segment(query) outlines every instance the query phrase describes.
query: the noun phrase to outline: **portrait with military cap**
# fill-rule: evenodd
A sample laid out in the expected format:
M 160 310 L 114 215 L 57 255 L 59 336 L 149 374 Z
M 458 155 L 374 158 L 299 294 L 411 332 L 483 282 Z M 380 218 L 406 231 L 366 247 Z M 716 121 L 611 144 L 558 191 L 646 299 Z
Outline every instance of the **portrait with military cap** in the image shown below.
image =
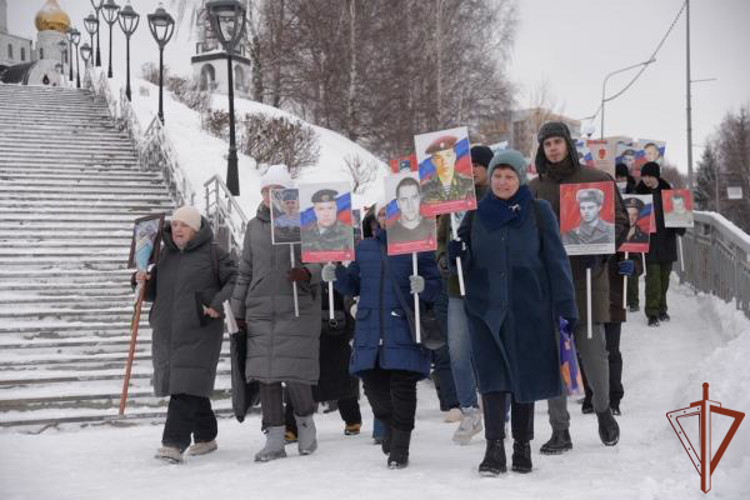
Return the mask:
M 582 184 L 561 184 L 560 209 L 562 240 L 569 254 L 603 254 L 614 253 L 615 233 L 615 225 L 612 220 L 614 211 L 614 182 L 599 182 Z
M 350 188 L 347 183 L 328 183 L 324 185 L 318 184 L 300 185 L 300 201 L 305 205 L 301 211 L 301 233 L 303 262 L 317 262 L 343 260 L 351 260 L 353 256 L 353 235 L 351 211 L 351 197 Z
M 285 244 L 300 243 L 301 239 L 301 228 L 299 206 L 299 191 L 296 189 L 272 189 L 270 192 L 271 200 L 272 240 L 272 244 Z
M 415 136 L 415 146 L 419 168 L 422 202 L 424 206 L 424 215 L 431 216 L 458 211 L 476 209 L 476 202 L 467 127 L 453 129 L 423 134 Z
M 653 197 L 650 195 L 633 195 L 629 194 L 624 196 L 624 205 L 628 214 L 630 229 L 625 240 L 618 251 L 635 252 L 647 252 L 650 239 L 650 230 L 652 214 L 652 203 Z

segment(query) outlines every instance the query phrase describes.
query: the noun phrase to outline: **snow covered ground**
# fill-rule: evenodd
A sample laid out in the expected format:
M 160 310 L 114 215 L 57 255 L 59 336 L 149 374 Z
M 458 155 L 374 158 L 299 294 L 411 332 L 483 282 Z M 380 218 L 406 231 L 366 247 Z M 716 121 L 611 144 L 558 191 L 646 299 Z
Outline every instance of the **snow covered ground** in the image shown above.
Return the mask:
M 545 403 L 537 403 L 533 450 L 534 472 L 529 475 L 507 474 L 497 479 L 480 478 L 474 470 L 483 456 L 484 442 L 479 436 L 470 446 L 458 447 L 450 441 L 455 424 L 444 424 L 431 383 L 420 383 L 417 427 L 412 442 L 410 468 L 399 471 L 387 470 L 383 454 L 370 442 L 371 414 L 363 405 L 364 431 L 361 436 L 345 437 L 338 414 L 317 415 L 320 449 L 310 457 L 298 457 L 295 446 L 287 446 L 289 458 L 266 464 L 253 463 L 253 454 L 263 443 L 258 415 L 240 424 L 233 419 L 219 420 L 219 450 L 213 454 L 192 459 L 182 466 L 167 465 L 152 458 L 161 436 L 161 425 L 145 425 L 130 427 L 70 427 L 34 435 L 13 431 L 0 432 L 0 500 L 70 499 L 76 500 L 177 498 L 182 500 L 214 498 L 398 499 L 479 498 L 534 499 L 685 499 L 700 498 L 747 499 L 750 495 L 750 422 L 744 421 L 713 476 L 713 488 L 707 497 L 699 490 L 700 480 L 664 414 L 702 399 L 701 383 L 709 382 L 711 399 L 735 410 L 750 412 L 750 322 L 731 305 L 706 296 L 695 296 L 689 290 L 674 283 L 669 297 L 673 321 L 657 329 L 647 328 L 642 314 L 634 314 L 624 327 L 622 343 L 626 395 L 622 403 L 621 442 L 616 448 L 606 448 L 598 441 L 595 416 L 580 414 L 580 407 L 571 401 L 573 452 L 557 457 L 540 456 L 537 449 L 549 436 Z M 715 450 L 726 428 L 715 415 L 713 433 Z

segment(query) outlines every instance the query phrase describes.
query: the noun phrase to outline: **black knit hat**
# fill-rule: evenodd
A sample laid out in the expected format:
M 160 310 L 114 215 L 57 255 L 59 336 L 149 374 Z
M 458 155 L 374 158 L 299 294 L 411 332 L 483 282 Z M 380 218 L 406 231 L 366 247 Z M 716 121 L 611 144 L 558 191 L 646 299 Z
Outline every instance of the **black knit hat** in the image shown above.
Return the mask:
M 492 159 L 494 154 L 492 150 L 488 146 L 480 145 L 476 145 L 471 148 L 471 158 L 472 164 L 477 164 L 482 166 L 488 168 L 489 164 Z
M 647 162 L 642 166 L 641 171 L 641 177 L 645 176 L 649 176 L 657 178 L 660 178 L 660 165 L 655 162 Z
M 629 177 L 629 171 L 627 165 L 626 165 L 622 163 L 618 163 L 617 165 L 616 163 L 616 177 Z

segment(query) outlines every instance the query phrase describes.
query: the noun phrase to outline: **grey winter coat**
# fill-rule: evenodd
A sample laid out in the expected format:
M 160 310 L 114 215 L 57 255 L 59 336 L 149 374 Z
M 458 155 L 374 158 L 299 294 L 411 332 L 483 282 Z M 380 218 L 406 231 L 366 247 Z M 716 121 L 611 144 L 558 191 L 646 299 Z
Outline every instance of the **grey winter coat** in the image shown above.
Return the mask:
M 209 397 L 213 390 L 223 337 L 224 327 L 222 318 L 213 319 L 204 315 L 199 303 L 209 306 L 218 312 L 223 312 L 222 302 L 230 297 L 236 277 L 236 267 L 230 256 L 213 241 L 213 233 L 208 222 L 204 217 L 201 229 L 182 251 L 173 243 L 171 228 L 168 224 L 163 231 L 163 246 L 158 263 L 154 266 L 147 284 L 145 300 L 154 302 L 148 318 L 153 332 L 152 347 L 155 395 L 160 397 L 176 394 L 187 394 L 196 396 Z
M 311 277 L 310 282 L 298 282 L 299 318 L 294 315 L 293 287 L 287 276 L 291 263 L 289 244 L 273 245 L 271 239 L 270 211 L 261 204 L 254 219 L 248 223 L 238 275 L 231 302 L 235 316 L 246 321 L 248 336 L 246 379 L 269 383 L 283 381 L 293 381 L 312 385 L 317 383 L 319 376 L 319 340 L 321 328 L 320 277 L 321 267 L 317 264 L 304 264 Z M 296 266 L 302 266 L 300 245 L 293 245 Z

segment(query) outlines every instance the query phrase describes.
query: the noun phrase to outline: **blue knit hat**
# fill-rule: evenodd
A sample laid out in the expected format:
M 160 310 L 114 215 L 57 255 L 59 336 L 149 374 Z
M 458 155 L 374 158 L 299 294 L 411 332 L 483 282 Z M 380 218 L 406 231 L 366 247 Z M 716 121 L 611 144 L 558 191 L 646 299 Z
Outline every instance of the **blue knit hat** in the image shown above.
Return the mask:
M 506 149 L 495 153 L 489 165 L 488 172 L 488 176 L 491 177 L 495 168 L 500 165 L 506 165 L 510 167 L 514 170 L 518 177 L 521 185 L 525 185 L 527 182 L 527 176 L 526 172 L 527 168 L 527 162 L 522 153 L 516 150 L 510 149 Z

